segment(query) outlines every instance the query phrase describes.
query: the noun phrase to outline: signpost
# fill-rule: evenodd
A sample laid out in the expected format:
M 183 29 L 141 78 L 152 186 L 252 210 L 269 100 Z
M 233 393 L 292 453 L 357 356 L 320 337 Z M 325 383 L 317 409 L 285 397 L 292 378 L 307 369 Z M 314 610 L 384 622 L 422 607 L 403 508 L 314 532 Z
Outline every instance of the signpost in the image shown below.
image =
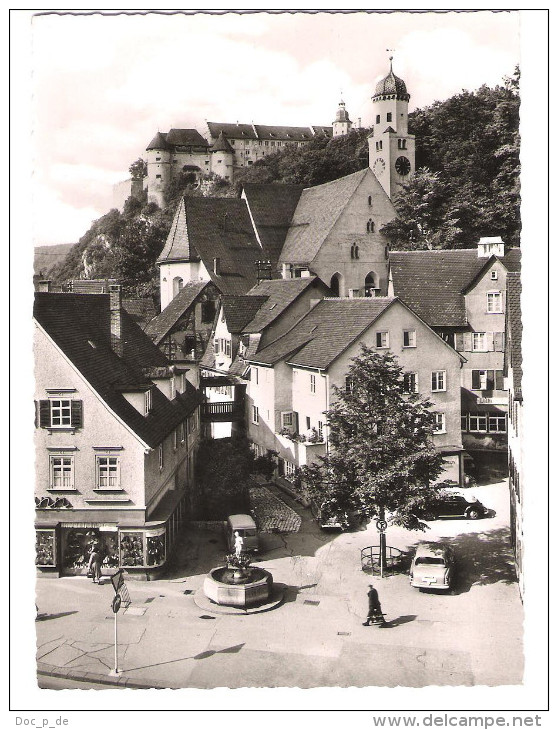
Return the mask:
M 378 519 L 376 522 L 376 526 L 380 534 L 380 577 L 383 578 L 384 566 L 384 558 L 386 551 L 386 538 L 385 531 L 387 528 L 387 522 L 383 519 Z
M 122 604 L 122 599 L 120 592 L 124 585 L 124 571 L 121 569 L 111 576 L 111 580 L 115 593 L 111 605 L 114 616 L 114 669 L 110 671 L 109 676 L 120 676 L 121 672 L 118 666 L 118 637 L 117 616 Z

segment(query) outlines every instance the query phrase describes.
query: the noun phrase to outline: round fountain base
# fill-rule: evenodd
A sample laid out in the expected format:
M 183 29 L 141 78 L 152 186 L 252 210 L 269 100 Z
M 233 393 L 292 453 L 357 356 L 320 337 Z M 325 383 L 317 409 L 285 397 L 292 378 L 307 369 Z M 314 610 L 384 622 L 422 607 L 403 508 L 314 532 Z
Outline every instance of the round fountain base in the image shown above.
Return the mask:
M 269 598 L 264 602 L 253 605 L 248 607 L 219 605 L 206 596 L 203 588 L 198 589 L 193 597 L 194 602 L 198 608 L 202 610 L 203 614 L 216 615 L 239 615 L 244 616 L 268 611 L 276 608 L 283 602 L 286 585 L 274 583 Z
M 267 602 L 272 593 L 273 581 L 272 574 L 261 568 L 252 566 L 241 572 L 237 570 L 221 566 L 213 569 L 205 578 L 203 588 L 205 596 L 218 605 L 246 608 Z

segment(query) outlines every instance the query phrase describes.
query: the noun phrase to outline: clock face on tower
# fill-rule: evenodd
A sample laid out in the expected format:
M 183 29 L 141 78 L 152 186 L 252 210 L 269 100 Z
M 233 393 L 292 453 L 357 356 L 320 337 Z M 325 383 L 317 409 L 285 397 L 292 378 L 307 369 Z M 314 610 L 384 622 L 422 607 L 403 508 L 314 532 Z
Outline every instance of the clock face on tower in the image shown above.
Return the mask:
M 373 165 L 373 171 L 376 176 L 378 176 L 382 175 L 386 167 L 385 162 L 382 158 L 377 158 Z
M 395 164 L 395 168 L 398 174 L 404 176 L 408 175 L 411 169 L 411 163 L 405 156 L 401 156 L 397 158 Z

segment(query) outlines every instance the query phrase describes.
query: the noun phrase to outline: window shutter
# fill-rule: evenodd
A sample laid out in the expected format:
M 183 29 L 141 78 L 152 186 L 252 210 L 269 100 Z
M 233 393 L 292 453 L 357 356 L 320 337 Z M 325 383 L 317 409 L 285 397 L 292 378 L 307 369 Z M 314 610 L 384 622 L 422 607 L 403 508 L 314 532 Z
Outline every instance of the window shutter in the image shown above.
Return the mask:
M 495 351 L 494 333 L 490 332 L 486 332 L 487 350 L 490 351 Z
M 455 333 L 455 349 L 460 352 L 464 350 L 464 333 Z
M 479 370 L 472 370 L 472 389 L 475 390 L 480 390 L 480 377 Z
M 82 400 L 71 400 L 71 423 L 72 427 L 77 428 L 81 428 L 83 424 L 83 415 Z
M 494 390 L 494 370 L 487 370 L 487 382 L 486 389 L 489 390 Z
M 39 403 L 39 424 L 41 428 L 46 428 L 50 426 L 50 402 L 47 400 L 41 400 Z
M 501 332 L 496 332 L 498 333 L 494 333 L 494 350 L 499 352 L 503 352 L 505 348 L 504 349 L 505 341 L 505 333 Z
M 495 373 L 495 389 L 498 390 L 504 390 L 504 386 L 503 371 L 501 370 L 496 370 Z
M 472 351 L 472 333 L 470 332 L 465 332 L 467 333 L 463 333 L 463 350 L 466 351 Z

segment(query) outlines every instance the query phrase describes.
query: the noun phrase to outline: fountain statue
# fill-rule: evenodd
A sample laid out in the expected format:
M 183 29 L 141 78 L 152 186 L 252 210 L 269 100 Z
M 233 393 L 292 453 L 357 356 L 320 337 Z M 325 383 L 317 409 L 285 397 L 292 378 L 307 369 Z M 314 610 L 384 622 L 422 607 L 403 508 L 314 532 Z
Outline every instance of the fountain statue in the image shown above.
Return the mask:
M 204 595 L 218 605 L 241 607 L 248 607 L 266 603 L 270 599 L 273 589 L 273 579 L 272 574 L 262 568 L 251 565 L 251 557 L 243 551 L 243 538 L 235 532 L 235 552 L 227 555 L 225 561 L 227 565 L 215 568 L 206 576 L 203 587 Z

